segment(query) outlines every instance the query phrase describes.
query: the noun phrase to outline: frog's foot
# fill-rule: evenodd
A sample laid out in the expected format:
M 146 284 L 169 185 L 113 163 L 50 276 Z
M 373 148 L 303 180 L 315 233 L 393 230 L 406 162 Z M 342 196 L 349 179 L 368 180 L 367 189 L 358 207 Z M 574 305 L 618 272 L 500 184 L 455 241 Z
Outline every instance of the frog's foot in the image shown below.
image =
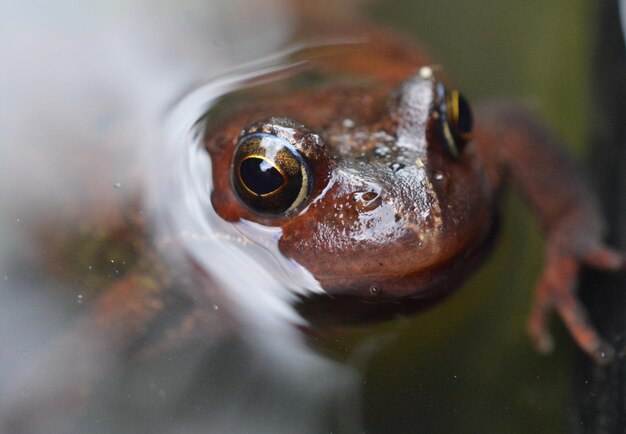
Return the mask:
M 614 271 L 626 268 L 626 256 L 602 245 L 591 248 L 583 255 L 562 255 L 548 254 L 547 263 L 535 289 L 535 298 L 528 324 L 528 330 L 535 348 L 542 352 L 550 352 L 553 346 L 552 338 L 548 330 L 548 315 L 552 309 L 556 310 L 580 348 L 598 363 L 605 364 L 610 363 L 614 355 L 613 347 L 603 340 L 591 322 L 584 306 L 576 294 L 577 279 L 579 270 L 582 265 L 601 270 Z

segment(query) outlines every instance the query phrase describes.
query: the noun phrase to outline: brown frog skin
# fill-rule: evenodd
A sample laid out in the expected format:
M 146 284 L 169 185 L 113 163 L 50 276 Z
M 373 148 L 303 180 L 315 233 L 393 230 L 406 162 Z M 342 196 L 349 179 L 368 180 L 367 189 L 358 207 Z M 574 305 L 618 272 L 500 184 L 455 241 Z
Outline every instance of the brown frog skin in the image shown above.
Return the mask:
M 528 329 L 535 346 L 545 352 L 553 346 L 547 328 L 547 315 L 556 309 L 581 349 L 601 364 L 611 359 L 613 349 L 598 336 L 575 292 L 578 269 L 583 265 L 608 270 L 624 268 L 624 256 L 602 245 L 603 223 L 589 189 L 563 149 L 559 140 L 530 112 L 510 104 L 493 104 L 478 109 L 474 129 L 470 131 L 471 115 L 464 101 L 452 101 L 453 90 L 446 89 L 430 67 L 429 59 L 401 41 L 380 35 L 364 54 L 355 48 L 329 64 L 319 58 L 315 67 L 324 74 L 342 77 L 339 84 L 325 81 L 303 90 L 288 88 L 259 97 L 207 132 L 205 144 L 213 159 L 213 207 L 222 218 L 234 222 L 246 220 L 280 228 L 279 250 L 309 270 L 333 300 L 360 299 L 371 301 L 369 311 L 388 310 L 391 301 L 401 312 L 403 304 L 439 298 L 463 280 L 489 245 L 499 193 L 505 183 L 511 182 L 522 194 L 540 222 L 546 238 L 546 265 L 536 288 Z M 284 146 L 300 160 L 300 168 L 292 171 L 299 187 L 306 177 L 310 183 L 299 196 L 289 190 L 292 175 L 276 175 L 294 162 L 282 163 L 274 148 Z M 262 181 L 269 166 L 275 167 L 276 184 L 268 187 Z

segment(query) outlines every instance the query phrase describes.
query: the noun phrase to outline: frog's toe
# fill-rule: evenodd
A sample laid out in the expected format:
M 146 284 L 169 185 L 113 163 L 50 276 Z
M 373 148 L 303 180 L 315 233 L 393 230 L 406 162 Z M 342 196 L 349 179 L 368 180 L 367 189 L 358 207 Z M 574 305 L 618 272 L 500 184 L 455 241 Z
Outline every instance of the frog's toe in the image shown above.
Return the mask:
M 613 359 L 614 351 L 610 344 L 603 340 L 589 319 L 587 312 L 585 308 L 579 299 L 573 292 L 570 292 L 563 297 L 559 298 L 555 301 L 555 308 L 563 320 L 566 326 L 577 343 L 579 347 L 598 363 L 603 364 L 609 363 Z
M 626 254 L 602 245 L 600 245 L 589 250 L 583 257 L 583 261 L 586 265 L 597 269 L 611 271 L 626 270 Z
M 609 363 L 613 359 L 614 352 L 611 346 L 603 340 L 591 322 L 584 306 L 575 292 L 580 264 L 575 257 L 562 257 L 549 261 L 535 289 L 535 299 L 528 325 L 528 330 L 535 348 L 542 352 L 546 352 L 552 350 L 552 340 L 548 331 L 548 314 L 553 308 L 560 315 L 570 333 L 581 349 L 597 362 L 601 364 Z M 596 255 L 592 255 L 592 259 L 607 265 L 614 265 L 615 258 L 611 256 L 612 252 L 604 250 Z
M 553 339 L 549 331 L 547 323 L 549 310 L 549 306 L 536 302 L 535 302 L 532 308 L 527 325 L 527 331 L 531 339 L 531 342 L 536 351 L 546 354 L 552 351 L 554 346 Z

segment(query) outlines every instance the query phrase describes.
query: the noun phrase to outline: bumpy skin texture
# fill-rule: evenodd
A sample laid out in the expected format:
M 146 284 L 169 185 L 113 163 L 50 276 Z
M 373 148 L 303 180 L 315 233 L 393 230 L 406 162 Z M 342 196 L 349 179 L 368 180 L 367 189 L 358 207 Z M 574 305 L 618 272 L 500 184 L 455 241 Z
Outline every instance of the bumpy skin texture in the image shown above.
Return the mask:
M 498 193 L 506 182 L 512 183 L 522 194 L 538 218 L 546 236 L 546 268 L 536 288 L 536 299 L 529 322 L 529 331 L 536 348 L 545 351 L 552 347 L 547 328 L 547 316 L 552 308 L 560 314 L 579 346 L 598 362 L 611 360 L 613 350 L 597 335 L 575 293 L 577 273 L 582 264 L 610 270 L 624 267 L 624 257 L 602 245 L 602 222 L 589 189 L 555 137 L 531 113 L 510 104 L 493 104 L 478 111 L 474 138 L 457 160 L 447 152 L 445 136 L 441 133 L 437 80 L 426 70 L 417 71 L 429 62 L 422 54 L 415 55 L 404 42 L 387 38 L 386 45 L 367 46 L 368 57 L 357 47 L 337 57 L 319 58 L 315 67 L 322 77 L 339 77 L 338 84 L 328 80 L 304 90 L 289 88 L 276 90 L 237 110 L 206 135 L 206 146 L 213 159 L 214 190 L 212 200 L 217 213 L 230 222 L 244 219 L 283 228 L 279 244 L 281 252 L 306 267 L 332 296 L 371 298 L 381 302 L 439 297 L 461 281 L 475 264 L 476 251 L 485 250 L 493 225 Z M 242 127 L 272 116 L 293 118 L 318 136 L 323 145 L 324 170 L 314 168 L 314 189 L 304 207 L 286 215 L 272 216 L 256 213 L 240 201 L 232 188 L 230 164 Z

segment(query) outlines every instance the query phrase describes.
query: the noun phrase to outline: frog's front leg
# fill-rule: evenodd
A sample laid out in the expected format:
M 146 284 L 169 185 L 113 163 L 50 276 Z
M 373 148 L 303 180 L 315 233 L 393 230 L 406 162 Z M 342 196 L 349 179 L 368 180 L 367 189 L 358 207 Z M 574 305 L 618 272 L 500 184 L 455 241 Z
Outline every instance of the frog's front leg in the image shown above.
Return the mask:
M 597 208 L 596 201 L 583 176 L 565 152 L 563 145 L 537 118 L 527 111 L 511 104 L 492 104 L 479 111 L 475 139 L 476 147 L 485 164 L 488 176 L 495 190 L 506 180 L 510 180 L 521 193 L 539 220 L 546 239 L 546 250 L 544 270 L 535 289 L 535 298 L 528 324 L 528 331 L 536 348 L 545 352 L 552 348 L 552 340 L 548 330 L 548 315 L 553 308 L 558 312 L 572 335 L 582 349 L 599 363 L 608 363 L 613 356 L 613 348 L 602 339 L 590 321 L 586 310 L 576 294 L 578 272 L 583 265 L 602 270 L 616 270 L 626 267 L 625 255 L 603 245 L 603 220 Z

